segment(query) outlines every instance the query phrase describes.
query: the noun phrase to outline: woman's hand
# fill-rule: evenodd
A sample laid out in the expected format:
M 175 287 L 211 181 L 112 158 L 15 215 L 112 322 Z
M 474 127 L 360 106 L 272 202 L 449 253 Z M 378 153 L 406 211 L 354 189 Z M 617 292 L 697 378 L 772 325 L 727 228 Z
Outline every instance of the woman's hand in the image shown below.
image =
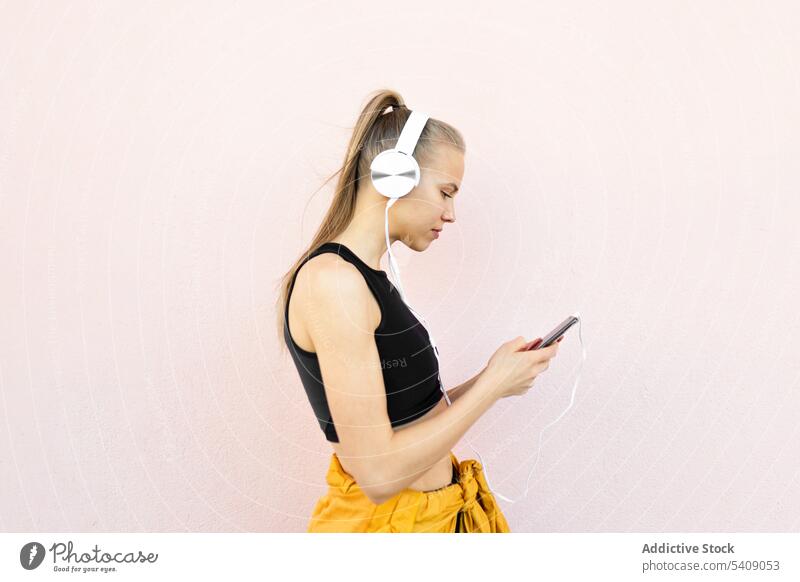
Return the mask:
M 503 344 L 492 356 L 482 374 L 491 378 L 496 397 L 500 398 L 525 394 L 533 384 L 536 377 L 549 367 L 549 361 L 557 355 L 559 343 L 563 337 L 548 347 L 534 350 L 529 349 L 541 343 L 541 337 L 531 342 L 527 342 L 521 335 Z

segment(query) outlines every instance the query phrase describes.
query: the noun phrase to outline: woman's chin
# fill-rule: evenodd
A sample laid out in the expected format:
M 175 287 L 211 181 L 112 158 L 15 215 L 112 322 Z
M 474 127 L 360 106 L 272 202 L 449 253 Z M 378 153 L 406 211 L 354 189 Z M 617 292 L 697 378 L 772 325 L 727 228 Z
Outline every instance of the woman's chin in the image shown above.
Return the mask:
M 409 237 L 401 239 L 404 244 L 409 248 L 417 252 L 421 252 L 425 250 L 430 246 L 434 239 L 430 236 L 428 234 L 416 237 Z
M 433 241 L 434 240 L 429 237 L 420 238 L 414 239 L 414 244 L 411 248 L 417 252 L 421 252 L 425 250 L 430 247 L 430 246 Z

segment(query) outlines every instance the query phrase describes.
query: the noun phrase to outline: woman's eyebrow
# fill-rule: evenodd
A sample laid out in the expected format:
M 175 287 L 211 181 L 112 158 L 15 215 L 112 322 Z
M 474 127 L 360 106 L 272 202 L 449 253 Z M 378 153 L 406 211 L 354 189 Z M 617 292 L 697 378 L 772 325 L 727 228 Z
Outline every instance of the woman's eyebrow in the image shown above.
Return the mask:
M 444 186 L 448 186 L 452 188 L 453 188 L 453 193 L 458 192 L 459 188 L 455 183 L 449 182 L 451 183 L 444 184 Z

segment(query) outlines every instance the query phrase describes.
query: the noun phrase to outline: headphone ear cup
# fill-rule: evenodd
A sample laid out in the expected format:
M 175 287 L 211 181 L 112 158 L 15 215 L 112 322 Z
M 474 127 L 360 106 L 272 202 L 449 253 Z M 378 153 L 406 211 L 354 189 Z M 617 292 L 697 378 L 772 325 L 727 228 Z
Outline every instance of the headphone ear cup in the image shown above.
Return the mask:
M 421 172 L 418 164 L 414 157 L 394 149 L 390 149 L 382 152 L 375 157 L 370 165 L 371 179 L 376 190 L 381 194 L 389 198 L 399 198 L 409 193 L 413 188 L 419 184 Z

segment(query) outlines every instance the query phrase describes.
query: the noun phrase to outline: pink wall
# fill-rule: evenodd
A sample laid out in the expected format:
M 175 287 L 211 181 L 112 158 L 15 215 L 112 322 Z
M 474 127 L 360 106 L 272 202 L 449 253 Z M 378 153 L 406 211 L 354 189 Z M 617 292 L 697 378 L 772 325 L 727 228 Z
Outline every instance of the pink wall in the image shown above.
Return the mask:
M 273 321 L 274 284 L 312 234 L 330 199 L 330 189 L 310 195 L 342 159 L 350 128 L 368 92 L 386 86 L 399 90 L 410 104 L 457 125 L 467 138 L 468 152 L 456 223 L 423 255 L 398 247 L 407 293 L 436 331 L 446 384 L 455 385 L 480 369 L 500 343 L 519 334 L 535 338 L 576 310 L 581 313 L 588 357 L 573 409 L 546 434 L 528 500 L 503 506 L 513 531 L 800 531 L 798 337 L 800 94 L 798 7 L 793 2 L 672 4 L 571 2 L 533 9 L 526 3 L 483 3 L 465 12 L 462 2 L 407 3 L 297 2 L 269 11 L 258 3 L 54 4 L 4 3 L 0 20 L 0 424 L 0 529 L 7 531 L 304 531 L 314 502 L 323 492 L 330 453 L 288 356 L 279 354 Z M 580 356 L 577 329 L 562 344 L 559 357 L 526 397 L 500 401 L 468 434 L 489 465 L 493 485 L 506 496 L 517 497 L 536 455 L 538 432 L 566 407 Z M 461 459 L 475 454 L 464 444 L 455 449 Z

